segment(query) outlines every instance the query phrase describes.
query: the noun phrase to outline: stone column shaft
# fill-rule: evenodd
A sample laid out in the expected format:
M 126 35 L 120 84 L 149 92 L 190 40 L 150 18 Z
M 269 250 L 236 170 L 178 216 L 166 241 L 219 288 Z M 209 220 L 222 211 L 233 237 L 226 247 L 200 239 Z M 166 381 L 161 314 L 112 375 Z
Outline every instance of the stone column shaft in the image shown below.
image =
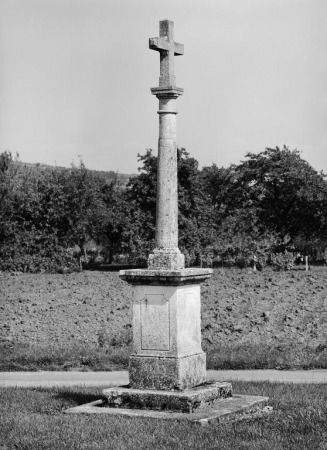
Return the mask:
M 158 152 L 157 206 L 156 217 L 156 240 L 155 244 L 157 249 L 173 249 L 176 251 L 178 247 L 178 209 L 177 186 L 177 156 L 176 133 L 176 98 L 159 98 L 159 129 Z
M 148 269 L 155 269 L 178 270 L 184 268 L 184 257 L 178 248 L 178 200 L 177 177 L 177 154 L 176 131 L 176 117 L 177 113 L 176 106 L 177 97 L 183 93 L 182 88 L 171 87 L 165 88 L 160 87 L 151 89 L 152 94 L 156 95 L 159 101 L 159 130 L 158 153 L 157 184 L 156 229 L 155 244 L 155 248 L 153 253 L 148 256 Z

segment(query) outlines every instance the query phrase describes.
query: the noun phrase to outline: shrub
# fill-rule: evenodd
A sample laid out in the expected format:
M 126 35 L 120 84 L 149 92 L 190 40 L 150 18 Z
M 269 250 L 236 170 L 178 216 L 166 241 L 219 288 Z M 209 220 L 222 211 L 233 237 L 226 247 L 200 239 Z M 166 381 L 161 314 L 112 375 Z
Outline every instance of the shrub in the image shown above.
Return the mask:
M 223 265 L 226 267 L 231 267 L 235 265 L 235 257 L 234 259 L 231 255 L 227 255 L 227 256 L 223 258 Z
M 53 251 L 51 255 L 45 255 L 43 251 L 33 254 L 25 254 L 22 252 L 13 252 L 5 258 L 0 258 L 0 271 L 9 272 L 35 273 L 46 272 L 59 272 L 76 270 L 78 266 L 75 258 L 68 254 L 65 249 L 59 248 L 55 251 Z
M 327 263 L 327 248 L 323 251 L 322 256 L 323 260 L 326 265 Z
M 236 266 L 242 269 L 248 266 L 249 264 L 248 260 L 244 257 L 237 257 L 235 260 L 235 266 Z
M 283 253 L 273 254 L 271 258 L 271 264 L 274 270 L 279 271 L 284 271 L 291 270 L 294 266 L 294 257 L 292 253 L 290 252 L 285 251 L 285 253 Z
M 184 248 L 181 248 L 181 252 L 184 254 L 185 258 L 185 267 L 190 267 L 196 264 L 196 255 L 194 249 L 188 250 Z

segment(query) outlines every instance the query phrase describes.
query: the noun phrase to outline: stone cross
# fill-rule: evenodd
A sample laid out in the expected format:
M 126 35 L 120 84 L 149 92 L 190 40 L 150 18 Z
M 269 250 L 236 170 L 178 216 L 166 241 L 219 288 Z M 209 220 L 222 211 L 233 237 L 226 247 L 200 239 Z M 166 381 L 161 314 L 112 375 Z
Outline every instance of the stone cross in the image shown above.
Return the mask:
M 122 279 L 133 285 L 133 352 L 129 360 L 129 380 L 131 389 L 166 390 L 185 390 L 204 383 L 206 379 L 206 357 L 201 346 L 201 307 L 200 284 L 212 275 L 212 269 L 184 268 L 184 256 L 178 248 L 178 207 L 177 184 L 176 102 L 184 90 L 176 86 L 173 65 L 174 55 L 183 53 L 183 46 L 173 41 L 173 22 L 164 19 L 160 24 L 160 38 L 149 39 L 149 47 L 160 52 L 160 72 L 159 87 L 151 88 L 151 92 L 159 99 L 159 131 L 157 177 L 157 200 L 155 248 L 148 258 L 148 268 L 121 271 L 120 275 Z M 169 397 L 170 392 L 163 398 Z
M 160 38 L 149 38 L 149 48 L 160 52 L 160 70 L 159 87 L 150 90 L 159 99 L 159 130 L 158 153 L 157 183 L 156 232 L 155 247 L 154 252 L 148 256 L 148 269 L 178 270 L 184 268 L 184 257 L 178 248 L 178 207 L 177 184 L 177 154 L 176 131 L 176 99 L 183 93 L 183 89 L 177 87 L 174 72 L 174 55 L 183 55 L 184 45 L 175 43 L 173 39 L 173 21 L 163 20 L 160 24 Z
M 180 55 L 184 55 L 184 46 L 180 44 L 174 42 L 174 23 L 168 20 L 160 21 L 160 38 L 150 38 L 149 43 L 149 48 L 160 52 L 160 71 L 159 86 L 161 87 L 176 86 L 176 81 L 174 73 L 174 56 Z
M 212 275 L 212 269 L 192 268 L 184 268 L 184 259 L 178 248 L 177 157 L 176 132 L 176 100 L 184 91 L 176 87 L 173 66 L 174 55 L 183 54 L 183 47 L 173 42 L 173 22 L 166 20 L 160 22 L 160 38 L 150 39 L 150 48 L 160 52 L 160 87 L 150 89 L 159 100 L 159 128 L 157 202 L 156 245 L 153 254 L 149 256 L 147 269 L 120 270 L 120 278 L 133 285 L 133 351 L 129 359 L 129 385 L 110 388 L 103 391 L 104 400 L 91 403 L 67 411 L 74 412 L 92 412 L 136 416 L 184 420 L 188 415 L 188 420 L 204 425 L 210 421 L 218 421 L 222 418 L 264 405 L 268 399 L 263 397 L 238 396 L 233 400 L 230 383 L 210 382 L 206 384 L 206 356 L 201 347 L 201 303 L 200 284 Z M 98 406 L 110 406 L 106 408 L 98 408 Z

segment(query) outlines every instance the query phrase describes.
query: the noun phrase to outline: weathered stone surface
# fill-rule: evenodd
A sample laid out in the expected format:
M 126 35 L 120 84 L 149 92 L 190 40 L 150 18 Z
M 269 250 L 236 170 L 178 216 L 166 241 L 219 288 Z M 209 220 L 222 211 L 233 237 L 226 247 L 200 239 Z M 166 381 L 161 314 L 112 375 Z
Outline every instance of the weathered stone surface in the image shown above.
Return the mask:
M 201 304 L 199 279 L 203 280 L 211 276 L 212 271 L 208 269 L 183 269 L 179 271 L 153 270 L 143 270 L 121 271 L 121 277 L 134 284 L 133 295 L 133 354 L 130 358 L 129 370 L 131 386 L 135 388 L 164 390 L 175 389 L 183 390 L 203 383 L 206 379 L 206 361 L 201 345 Z
M 213 407 L 209 407 L 201 409 L 191 414 L 178 412 L 164 411 L 141 409 L 134 409 L 109 407 L 104 399 L 93 402 L 66 410 L 65 413 L 72 414 L 102 414 L 132 417 L 143 417 L 149 419 L 164 420 L 187 421 L 198 425 L 205 426 L 210 424 L 223 423 L 231 421 L 239 420 L 243 418 L 262 416 L 271 413 L 271 407 L 266 407 L 269 399 L 266 397 L 242 395 L 235 395 L 232 397 L 218 400 Z
M 174 56 L 183 55 L 184 51 L 184 46 L 180 44 L 174 42 L 174 22 L 167 20 L 160 21 L 159 38 L 149 38 L 149 48 L 160 52 L 160 71 L 159 86 L 176 86 L 176 81 L 174 73 Z
M 109 407 L 141 409 L 166 410 L 188 413 L 193 413 L 209 406 L 213 406 L 218 400 L 232 396 L 232 387 L 230 383 L 224 382 L 209 383 L 187 390 L 181 392 L 171 391 L 147 390 L 133 389 L 128 386 L 114 387 L 103 390 L 103 394 Z
M 169 87 L 154 87 L 150 89 L 152 94 L 157 96 L 158 99 L 163 99 L 178 98 L 178 96 L 182 95 L 184 91 L 184 89 L 183 88 L 175 87 L 167 86 Z M 176 104 L 177 103 L 174 102 L 170 103 L 171 108 L 167 111 L 166 107 L 164 112 L 168 112 L 172 113 L 177 114 L 176 108 Z M 159 108 L 158 114 L 160 114 L 161 110 Z M 160 107 L 160 102 L 159 105 Z
M 156 248 L 153 253 L 149 255 L 147 263 L 148 269 L 153 270 L 165 268 L 167 270 L 176 270 L 183 269 L 185 265 L 185 259 L 184 255 L 180 252 L 178 248 L 172 249 L 174 250 L 168 249 L 160 249 Z
M 159 87 L 151 89 L 152 94 L 157 96 L 159 103 L 159 133 L 158 150 L 156 227 L 155 250 L 148 256 L 148 269 L 159 269 L 174 270 L 183 269 L 185 265 L 184 258 L 178 248 L 178 208 L 177 185 L 177 155 L 176 132 L 176 99 L 183 93 L 183 89 L 177 87 L 174 72 L 174 56 L 183 54 L 183 45 L 175 43 L 173 33 L 174 23 L 168 20 L 162 20 L 160 24 L 160 38 L 150 38 L 149 47 L 160 52 L 160 70 Z
M 133 285 L 153 285 L 162 286 L 166 285 L 175 286 L 201 283 L 212 276 L 213 270 L 208 268 L 203 269 L 195 268 L 168 270 L 159 268 L 157 269 L 143 269 L 121 270 L 120 275 L 121 279 Z
M 168 357 L 142 356 L 131 356 L 129 360 L 129 367 L 130 387 L 138 389 L 167 390 L 184 390 L 202 384 L 206 381 L 206 356 L 204 352 L 184 357 Z
M 172 285 L 155 286 L 147 285 L 135 285 L 133 292 L 133 355 L 138 356 L 181 357 L 202 353 L 201 342 L 201 321 L 200 323 L 201 312 L 200 285 L 195 285 L 176 286 Z

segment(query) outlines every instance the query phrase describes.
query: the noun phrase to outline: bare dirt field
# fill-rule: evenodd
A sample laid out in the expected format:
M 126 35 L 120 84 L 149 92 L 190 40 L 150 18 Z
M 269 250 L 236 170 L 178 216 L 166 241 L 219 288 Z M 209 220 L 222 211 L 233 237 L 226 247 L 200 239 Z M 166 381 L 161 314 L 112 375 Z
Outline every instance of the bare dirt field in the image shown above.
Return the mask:
M 1 357 L 0 370 L 114 370 L 126 368 L 131 350 L 132 332 L 131 286 L 120 280 L 118 272 L 85 271 L 71 274 L 7 275 L 0 276 L 0 351 Z M 211 279 L 202 284 L 202 343 L 207 355 L 207 365 L 208 369 L 327 368 L 327 267 L 314 267 L 306 273 L 301 267 L 288 272 L 275 272 L 270 269 L 261 272 L 248 269 L 215 269 Z
M 305 272 L 302 268 L 286 272 L 275 272 L 269 269 L 261 272 L 254 272 L 250 269 L 215 269 L 213 277 L 202 285 L 202 327 L 203 345 L 206 351 L 213 352 L 217 348 L 256 347 L 309 347 L 319 355 L 327 349 L 327 267 L 313 267 L 311 271 Z M 123 346 L 131 342 L 132 315 L 131 306 L 131 286 L 120 280 L 118 272 L 85 271 L 80 273 L 66 274 L 45 274 L 12 276 L 4 274 L 0 278 L 0 343 L 5 346 L 52 347 L 65 348 L 78 344 L 96 347 L 113 346 Z

